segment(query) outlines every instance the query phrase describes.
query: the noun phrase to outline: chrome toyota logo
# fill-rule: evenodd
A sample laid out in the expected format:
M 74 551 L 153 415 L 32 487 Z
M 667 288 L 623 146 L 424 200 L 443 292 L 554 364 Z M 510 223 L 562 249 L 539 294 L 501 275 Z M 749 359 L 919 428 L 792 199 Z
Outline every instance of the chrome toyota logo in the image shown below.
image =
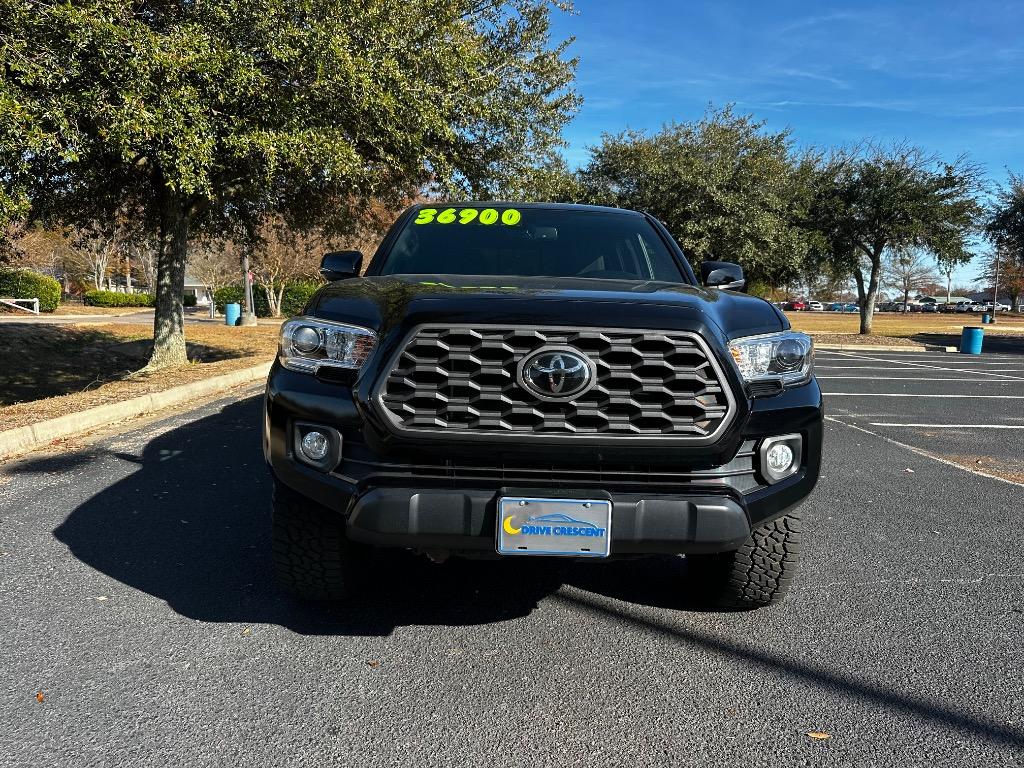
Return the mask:
M 525 388 L 542 399 L 570 399 L 583 393 L 591 387 L 594 381 L 593 365 L 589 359 L 573 351 L 560 349 L 548 349 L 539 351 L 521 361 L 519 368 L 519 378 Z

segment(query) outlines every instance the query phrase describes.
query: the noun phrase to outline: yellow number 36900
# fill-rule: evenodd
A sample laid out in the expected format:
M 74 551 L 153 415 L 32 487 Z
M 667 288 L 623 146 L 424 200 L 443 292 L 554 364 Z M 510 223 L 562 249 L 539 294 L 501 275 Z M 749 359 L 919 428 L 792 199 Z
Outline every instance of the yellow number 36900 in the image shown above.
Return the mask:
M 418 225 L 435 223 L 440 224 L 469 224 L 474 222 L 484 225 L 492 225 L 498 222 L 507 226 L 513 226 L 521 222 L 521 212 L 516 209 L 509 208 L 499 211 L 493 208 L 478 209 L 474 208 L 456 208 L 452 207 L 441 210 L 434 208 L 426 208 L 420 209 L 414 223 Z

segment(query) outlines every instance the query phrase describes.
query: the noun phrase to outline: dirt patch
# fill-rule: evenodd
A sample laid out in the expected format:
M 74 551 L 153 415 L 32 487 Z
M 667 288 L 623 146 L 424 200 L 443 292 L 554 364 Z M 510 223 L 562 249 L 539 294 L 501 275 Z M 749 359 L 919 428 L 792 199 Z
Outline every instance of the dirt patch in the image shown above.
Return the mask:
M 915 339 L 874 335 L 844 334 L 817 332 L 809 332 L 817 345 L 876 345 L 887 346 L 896 348 L 903 347 L 917 348 L 921 345 Z
M 998 457 L 948 454 L 940 454 L 944 458 L 966 468 L 987 473 L 1003 479 L 1018 483 L 1024 483 L 1024 461 Z
M 153 329 L 150 325 L 110 324 L 80 326 L 28 325 L 0 326 L 0 429 L 10 429 L 89 408 L 167 389 L 272 360 L 276 351 L 278 331 L 277 327 L 230 328 L 219 325 L 189 325 L 186 329 L 189 364 L 153 373 L 140 373 L 148 358 Z

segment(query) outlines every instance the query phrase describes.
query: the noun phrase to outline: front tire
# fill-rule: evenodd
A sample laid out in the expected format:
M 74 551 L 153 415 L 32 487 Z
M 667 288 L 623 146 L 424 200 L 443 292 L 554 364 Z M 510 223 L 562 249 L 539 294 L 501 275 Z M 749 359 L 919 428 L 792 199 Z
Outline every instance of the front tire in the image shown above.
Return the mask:
M 272 520 L 272 557 L 274 572 L 279 585 L 293 596 L 303 600 L 318 601 L 336 601 L 349 595 L 352 578 L 365 554 L 363 547 L 348 540 L 345 534 L 343 520 L 339 514 L 296 493 L 275 481 Z
M 694 589 L 700 590 L 713 608 L 728 610 L 748 610 L 761 607 L 781 601 L 789 589 L 798 566 L 802 525 L 801 516 L 797 513 L 791 513 L 755 530 L 739 549 L 720 553 L 686 555 Z

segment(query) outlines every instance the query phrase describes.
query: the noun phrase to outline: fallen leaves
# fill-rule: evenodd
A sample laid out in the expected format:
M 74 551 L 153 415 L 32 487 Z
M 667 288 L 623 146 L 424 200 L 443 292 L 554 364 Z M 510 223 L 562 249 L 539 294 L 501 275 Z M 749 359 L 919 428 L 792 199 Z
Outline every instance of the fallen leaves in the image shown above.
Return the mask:
M 37 702 L 42 703 L 44 702 L 45 698 L 44 694 L 41 690 L 36 693 L 36 698 Z
M 812 731 L 805 734 L 808 737 L 814 740 L 822 740 L 820 741 L 831 739 L 832 735 L 830 733 L 817 731 Z
M 378 660 L 371 660 L 367 661 L 367 666 L 371 668 L 375 669 L 379 667 L 381 662 Z

